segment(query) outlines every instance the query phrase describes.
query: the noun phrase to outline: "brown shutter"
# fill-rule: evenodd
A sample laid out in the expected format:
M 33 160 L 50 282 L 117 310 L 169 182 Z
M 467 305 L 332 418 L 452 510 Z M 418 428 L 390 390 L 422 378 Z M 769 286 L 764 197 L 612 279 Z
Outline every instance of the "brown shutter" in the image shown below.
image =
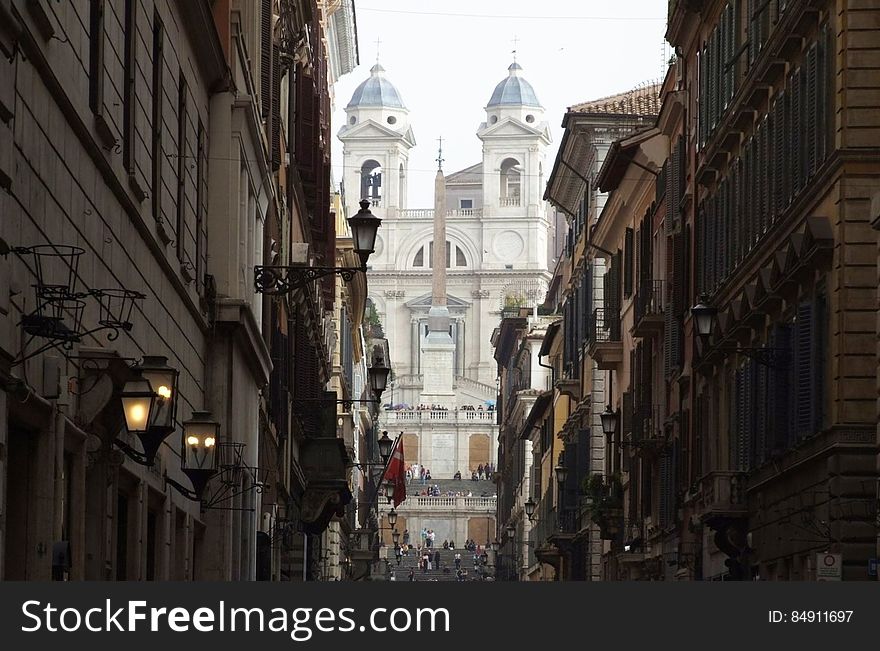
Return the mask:
M 261 114 L 264 120 L 268 120 L 271 114 L 271 99 L 272 83 L 271 79 L 272 63 L 272 0 L 262 0 L 261 5 L 260 23 L 261 27 L 260 58 L 260 92 Z
M 270 149 L 271 147 L 270 156 L 271 165 L 273 170 L 278 170 L 281 163 L 281 151 L 280 136 L 281 126 L 280 103 L 280 47 L 276 44 L 272 44 L 272 82 L 271 109 L 269 137 Z

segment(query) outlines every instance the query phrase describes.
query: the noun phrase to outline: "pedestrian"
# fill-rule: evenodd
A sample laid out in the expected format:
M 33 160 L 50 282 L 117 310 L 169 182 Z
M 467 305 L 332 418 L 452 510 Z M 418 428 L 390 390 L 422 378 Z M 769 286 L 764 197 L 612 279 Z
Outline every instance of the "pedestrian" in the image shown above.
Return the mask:
M 410 542 L 410 535 L 408 529 L 405 529 L 403 535 L 403 544 L 408 546 Z
M 420 476 L 421 482 L 423 485 L 427 482 L 426 477 L 427 473 L 425 468 L 421 466 L 420 472 Z
M 441 555 L 439 549 L 437 549 L 434 554 L 434 557 L 433 562 L 435 567 L 439 569 L 441 561 Z
M 414 569 L 411 568 L 409 571 L 408 576 L 408 580 L 410 581 L 414 581 L 414 575 L 415 577 Z
M 425 527 L 424 526 L 421 532 L 422 546 L 424 546 L 428 543 L 426 543 L 427 539 L 427 528 Z
M 456 569 L 456 570 L 460 570 L 461 568 L 461 554 L 457 552 L 454 557 L 454 561 Z
M 477 473 L 479 479 L 483 479 L 484 468 L 482 463 L 478 464 Z

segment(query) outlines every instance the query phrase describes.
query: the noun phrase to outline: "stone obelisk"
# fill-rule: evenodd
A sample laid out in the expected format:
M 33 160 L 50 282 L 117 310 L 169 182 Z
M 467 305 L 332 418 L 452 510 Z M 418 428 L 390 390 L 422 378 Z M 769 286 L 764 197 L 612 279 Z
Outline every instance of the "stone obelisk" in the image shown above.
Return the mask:
M 421 403 L 430 405 L 435 404 L 451 409 L 455 407 L 453 385 L 455 345 L 450 332 L 450 318 L 447 304 L 446 271 L 447 248 L 446 241 L 446 195 L 445 179 L 442 169 L 442 138 L 438 160 L 438 169 L 435 179 L 434 222 L 433 241 L 431 258 L 432 266 L 432 302 L 428 317 L 428 334 L 421 347 L 422 358 L 423 386 L 421 396 Z

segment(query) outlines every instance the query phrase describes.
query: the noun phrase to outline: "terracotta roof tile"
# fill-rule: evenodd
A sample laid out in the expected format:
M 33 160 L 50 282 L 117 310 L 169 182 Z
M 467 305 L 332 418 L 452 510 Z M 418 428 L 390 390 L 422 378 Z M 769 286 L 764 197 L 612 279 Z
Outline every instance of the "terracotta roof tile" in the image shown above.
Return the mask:
M 659 94 L 661 87 L 661 83 L 655 83 L 650 85 L 636 88 L 626 92 L 570 106 L 570 112 L 649 116 L 659 114 L 661 103 Z

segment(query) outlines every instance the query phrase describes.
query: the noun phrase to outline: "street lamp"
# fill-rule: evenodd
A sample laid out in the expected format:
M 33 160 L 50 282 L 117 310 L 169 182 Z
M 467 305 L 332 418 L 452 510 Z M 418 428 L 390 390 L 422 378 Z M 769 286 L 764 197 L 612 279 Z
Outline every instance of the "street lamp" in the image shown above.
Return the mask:
M 385 492 L 386 490 L 386 497 L 389 504 L 391 504 L 393 500 L 395 489 L 393 483 L 386 484 Z
M 363 267 L 366 268 L 369 256 L 374 252 L 378 229 L 382 220 L 371 213 L 369 200 L 360 200 L 360 210 L 347 220 L 352 233 L 353 251 L 359 255 Z
M 379 452 L 384 464 L 387 464 L 389 458 L 390 458 L 393 445 L 393 440 L 388 435 L 388 431 L 383 431 L 382 437 L 378 441 Z
M 501 547 L 501 545 L 497 538 L 491 543 L 491 550 L 495 553 L 499 552 Z
M 210 412 L 202 411 L 197 411 L 192 414 L 191 418 L 183 423 L 183 437 L 182 472 L 188 476 L 192 483 L 195 496 L 200 499 L 207 483 L 217 472 L 218 464 L 217 453 L 219 442 L 219 423 L 212 420 Z
M 516 533 L 516 526 L 511 523 L 506 527 L 506 531 L 508 538 L 513 539 Z
M 372 365 L 368 368 L 368 378 L 371 389 L 377 400 L 386 389 L 391 369 L 385 365 L 384 355 L 376 351 L 373 357 Z
M 568 475 L 568 468 L 560 463 L 554 469 L 555 474 L 557 483 L 561 490 L 565 483 Z
M 525 512 L 529 520 L 532 521 L 534 516 L 537 504 L 531 496 L 530 496 L 528 500 L 525 502 L 524 507 Z
M 395 528 L 392 533 L 392 539 L 395 546 L 397 546 L 399 542 L 400 536 L 400 534 Z
M 698 304 L 691 308 L 691 313 L 694 318 L 696 332 L 700 337 L 707 338 L 712 334 L 715 318 L 717 314 L 717 308 L 710 305 L 706 296 L 702 295 Z
M 127 382 L 120 395 L 127 430 L 140 439 L 144 451 L 142 456 L 128 454 L 132 459 L 143 465 L 153 466 L 158 450 L 164 440 L 174 431 L 176 422 L 177 390 L 178 371 L 167 365 L 167 358 L 160 356 L 145 356 L 142 362 L 132 367 L 135 378 Z
M 388 525 L 393 528 L 396 524 L 397 520 L 397 514 L 393 507 L 387 515 Z
M 613 410 L 610 404 L 606 406 L 606 410 L 600 414 L 600 420 L 603 433 L 610 436 L 616 432 L 618 422 L 619 414 Z

